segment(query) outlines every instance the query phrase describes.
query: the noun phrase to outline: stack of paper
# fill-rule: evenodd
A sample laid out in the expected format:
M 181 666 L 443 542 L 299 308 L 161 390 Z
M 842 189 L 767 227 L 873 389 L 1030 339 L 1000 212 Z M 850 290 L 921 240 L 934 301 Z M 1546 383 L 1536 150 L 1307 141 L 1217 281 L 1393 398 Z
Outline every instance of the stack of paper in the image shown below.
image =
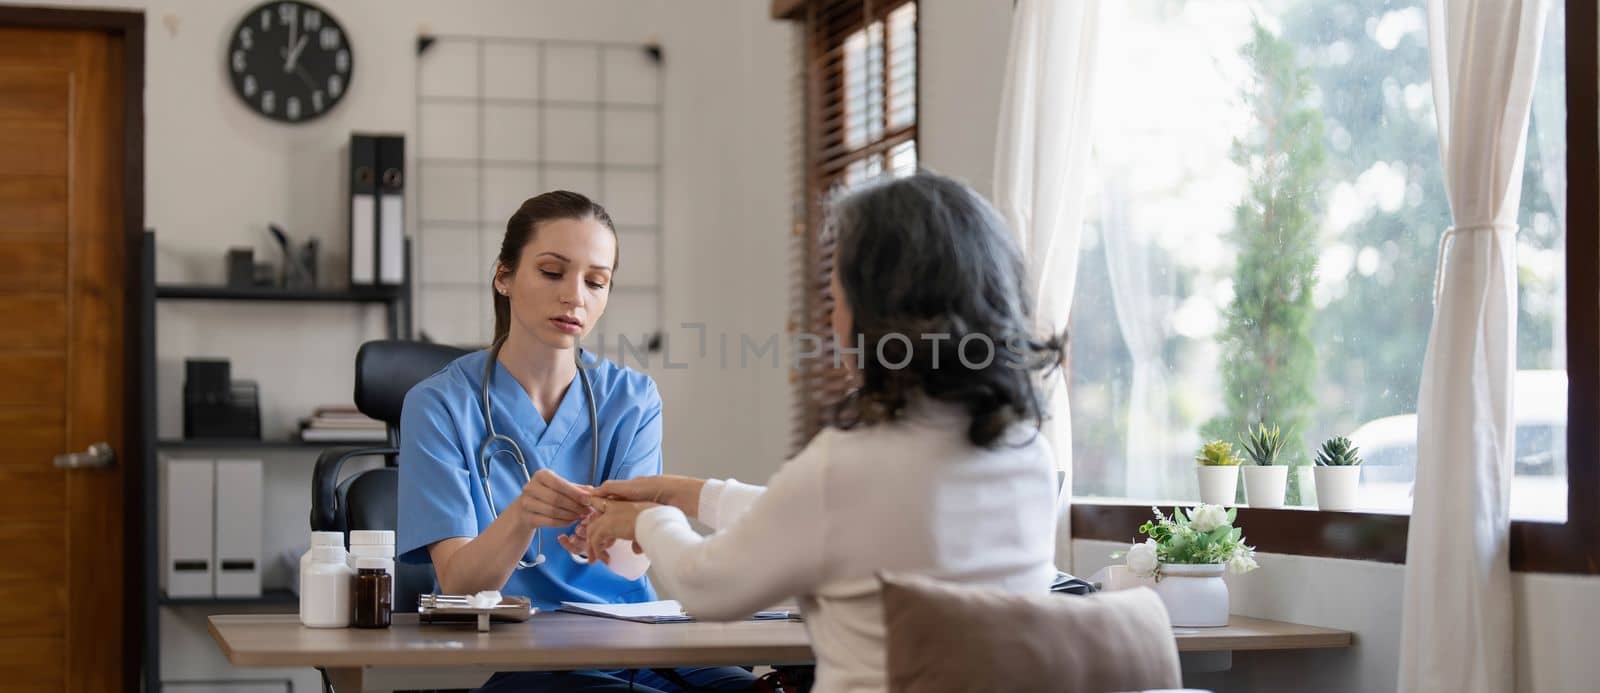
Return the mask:
M 661 600 L 648 602 L 616 604 L 592 603 L 562 602 L 559 610 L 575 613 L 645 623 L 659 623 L 692 622 L 694 619 L 686 614 L 678 600 Z M 752 620 L 778 620 L 790 618 L 791 613 L 785 610 L 759 611 L 752 616 Z
M 384 442 L 388 440 L 386 426 L 383 422 L 367 417 L 352 406 L 336 405 L 324 405 L 316 409 L 313 416 L 301 420 L 300 438 L 309 442 Z

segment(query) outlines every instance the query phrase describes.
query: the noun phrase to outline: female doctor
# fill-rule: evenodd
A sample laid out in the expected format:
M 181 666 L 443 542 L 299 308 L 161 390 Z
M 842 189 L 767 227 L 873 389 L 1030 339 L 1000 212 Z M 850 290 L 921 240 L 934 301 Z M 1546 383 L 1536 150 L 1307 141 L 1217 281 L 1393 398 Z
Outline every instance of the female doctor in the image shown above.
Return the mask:
M 528 597 L 537 608 L 553 609 L 562 601 L 620 603 L 654 600 L 655 594 L 647 578 L 630 579 L 597 562 L 592 564 L 565 551 L 555 538 L 584 517 L 590 492 L 605 481 L 662 473 L 662 403 L 652 379 L 580 350 L 577 343 L 603 315 L 619 255 L 614 225 L 602 206 L 577 193 L 556 190 L 527 200 L 509 219 L 492 280 L 495 326 L 492 347 L 460 358 L 412 388 L 402 412 L 397 546 L 402 561 L 433 564 L 438 590 L 458 595 L 490 590 Z M 522 672 L 496 675 L 482 690 L 744 690 L 754 678 L 738 667 L 649 671 Z

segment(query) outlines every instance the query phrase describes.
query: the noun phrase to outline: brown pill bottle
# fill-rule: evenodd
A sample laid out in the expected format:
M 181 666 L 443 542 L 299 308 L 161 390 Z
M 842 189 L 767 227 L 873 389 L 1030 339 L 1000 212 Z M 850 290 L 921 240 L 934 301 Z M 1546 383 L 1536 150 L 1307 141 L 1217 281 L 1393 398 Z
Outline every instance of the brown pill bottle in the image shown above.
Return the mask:
M 356 560 L 356 573 L 352 580 L 351 599 L 352 611 L 351 626 L 359 628 L 387 628 L 391 625 L 393 578 L 385 559 L 363 557 Z

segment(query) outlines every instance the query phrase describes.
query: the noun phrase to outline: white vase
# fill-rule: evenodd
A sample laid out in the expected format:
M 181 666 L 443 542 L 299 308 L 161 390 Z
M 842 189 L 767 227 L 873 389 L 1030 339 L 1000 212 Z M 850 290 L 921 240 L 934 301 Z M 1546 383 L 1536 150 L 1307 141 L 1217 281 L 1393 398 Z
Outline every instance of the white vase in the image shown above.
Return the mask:
M 1243 468 L 1247 504 L 1255 508 L 1282 508 L 1285 498 L 1286 486 L 1289 467 L 1282 465 L 1263 466 L 1259 465 L 1248 465 Z
M 1225 506 L 1231 506 L 1236 504 L 1238 465 L 1196 465 L 1202 503 Z
M 1160 569 L 1161 576 L 1154 589 L 1167 609 L 1172 625 L 1178 627 L 1222 627 L 1228 625 L 1230 606 L 1228 588 L 1222 577 L 1225 566 L 1221 564 L 1163 564 Z
M 1357 504 L 1357 493 L 1361 468 L 1358 464 L 1349 466 L 1318 466 L 1314 468 L 1318 507 L 1322 510 L 1346 511 L 1355 509 Z

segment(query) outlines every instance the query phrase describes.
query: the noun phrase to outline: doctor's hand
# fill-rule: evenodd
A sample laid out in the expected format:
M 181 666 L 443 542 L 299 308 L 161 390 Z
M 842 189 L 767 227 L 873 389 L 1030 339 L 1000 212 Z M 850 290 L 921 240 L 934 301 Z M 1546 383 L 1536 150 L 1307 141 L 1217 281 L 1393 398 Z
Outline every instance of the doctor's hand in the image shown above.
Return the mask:
M 572 484 L 548 469 L 539 469 L 521 491 L 516 504 L 524 518 L 534 527 L 564 527 L 583 519 L 589 512 L 588 503 L 594 488 L 584 485 Z
M 644 550 L 635 537 L 635 525 L 638 515 L 645 510 L 660 505 L 652 502 L 632 502 L 620 500 L 597 499 L 593 512 L 579 527 L 579 532 L 572 537 L 563 536 L 558 539 L 570 552 L 587 554 L 591 561 L 609 562 L 609 549 L 614 542 L 625 539 L 633 542 L 633 552 L 642 554 Z M 575 538 L 581 535 L 583 540 Z
M 586 520 L 577 525 L 570 535 L 564 534 L 556 536 L 558 543 L 570 553 L 581 555 L 587 555 L 588 545 L 588 521 Z
M 608 480 L 595 490 L 599 496 L 630 501 L 643 501 L 674 506 L 692 518 L 698 515 L 700 493 L 705 483 L 704 479 L 674 475 L 662 475 L 621 480 Z

